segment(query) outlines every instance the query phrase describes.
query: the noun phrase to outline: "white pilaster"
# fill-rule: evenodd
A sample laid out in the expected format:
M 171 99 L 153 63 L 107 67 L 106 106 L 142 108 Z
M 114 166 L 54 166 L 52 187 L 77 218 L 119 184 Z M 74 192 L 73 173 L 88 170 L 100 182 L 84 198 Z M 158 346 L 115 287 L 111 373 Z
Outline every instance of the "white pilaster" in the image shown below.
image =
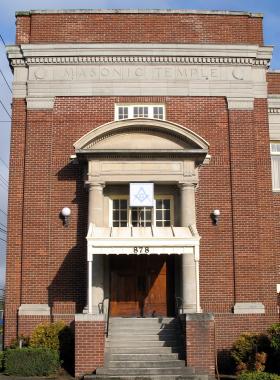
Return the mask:
M 88 271 L 88 287 L 89 285 L 88 294 L 88 312 L 92 314 L 96 314 L 100 313 L 100 308 L 104 299 L 104 257 L 101 255 L 92 255 L 91 257 L 93 262 L 89 262 Z M 88 183 L 89 187 L 88 217 L 88 224 L 92 223 L 98 227 L 103 227 L 103 193 L 104 183 Z
M 184 313 L 189 313 L 200 312 L 199 278 L 199 248 L 197 245 L 194 249 L 193 254 L 186 254 L 182 256 L 182 287 L 183 309 Z M 195 183 L 184 183 L 180 185 L 181 195 L 181 225 L 187 227 L 191 225 L 196 226 L 195 199 Z

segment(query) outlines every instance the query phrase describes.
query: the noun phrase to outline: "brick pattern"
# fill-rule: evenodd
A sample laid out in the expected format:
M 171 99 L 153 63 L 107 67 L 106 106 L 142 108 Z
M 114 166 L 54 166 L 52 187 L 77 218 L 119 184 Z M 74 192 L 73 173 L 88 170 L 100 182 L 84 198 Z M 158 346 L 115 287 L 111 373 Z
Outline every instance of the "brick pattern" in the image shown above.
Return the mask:
M 254 116 L 253 111 L 233 110 L 229 110 L 229 120 L 230 126 L 229 130 L 230 136 L 231 171 L 232 191 L 232 215 L 234 235 L 233 234 L 234 254 L 233 258 L 235 269 L 234 277 L 235 289 L 235 302 L 255 302 L 260 301 L 259 296 L 260 285 L 259 279 L 260 261 L 260 255 L 254 254 L 259 251 L 259 233 L 260 229 L 257 202 L 257 181 L 255 149 L 256 147 L 256 133 L 254 125 Z M 242 183 L 242 190 L 240 188 Z
M 19 316 L 18 319 L 18 323 L 19 327 L 18 331 L 19 335 L 28 336 L 30 336 L 33 331 L 38 325 L 43 323 L 46 324 L 51 322 L 51 320 L 50 316 L 43 316 L 37 315 L 39 316 Z
M 23 210 L 19 205 L 23 205 L 25 158 L 26 119 L 26 109 L 25 100 L 19 99 L 14 99 L 12 106 L 12 123 L 11 140 L 10 163 L 9 186 L 8 232 L 9 230 L 7 245 L 6 270 L 5 309 L 5 318 L 4 341 L 5 346 L 10 345 L 12 340 L 16 338 L 17 334 L 17 310 L 21 303 L 22 248 Z
M 83 321 L 75 321 L 75 377 L 80 377 L 86 374 L 92 373 L 98 368 L 103 367 L 104 363 L 105 335 L 105 322 L 93 321 L 95 322 Z
M 24 44 L 29 43 L 30 34 L 31 22 L 31 18 L 27 16 L 20 16 L 22 17 L 18 17 L 16 21 L 16 44 Z
M 196 369 L 197 373 L 204 374 L 215 375 L 215 356 L 214 345 L 213 343 L 215 338 L 214 331 L 214 320 L 194 320 L 186 321 L 186 366 L 192 367 Z
M 278 72 L 272 73 L 274 72 L 270 72 L 268 73 L 267 73 L 268 91 L 269 94 L 280 94 L 280 73 Z
M 29 16 L 31 29 L 29 39 L 29 43 L 68 43 L 72 42 L 87 43 L 181 43 L 219 44 L 223 43 L 232 44 L 263 44 L 262 29 L 262 19 L 241 15 L 216 15 L 182 14 L 68 14 L 34 14 Z M 28 42 L 27 32 L 28 28 L 27 16 L 17 16 L 17 43 L 24 43 Z
M 272 237 L 275 236 L 275 227 L 272 215 L 278 211 L 273 209 L 271 187 L 269 150 L 266 144 L 268 136 L 267 105 L 265 100 L 255 100 L 255 111 L 228 111 L 225 99 L 216 97 L 207 98 L 199 97 L 61 97 L 56 99 L 53 111 L 28 110 L 28 120 L 26 154 L 24 203 L 20 199 L 19 184 L 10 186 L 16 195 L 16 202 L 11 199 L 10 206 L 14 221 L 19 219 L 18 204 L 24 205 L 24 245 L 22 267 L 24 271 L 22 287 L 22 303 L 49 303 L 54 313 L 63 314 L 81 312 L 86 302 L 86 244 L 85 237 L 87 229 L 87 194 L 83 184 L 83 172 L 81 166 L 69 163 L 69 156 L 74 153 L 72 143 L 97 126 L 114 119 L 114 103 L 127 102 L 162 102 L 166 104 L 167 119 L 185 126 L 197 133 L 210 143 L 211 163 L 199 169 L 199 186 L 196 193 L 198 233 L 202 236 L 200 269 L 201 281 L 201 303 L 204 311 L 220 313 L 230 313 L 236 301 L 257 301 L 265 303 L 267 313 L 276 314 L 276 298 L 275 285 L 276 277 L 275 249 Z M 21 220 L 11 227 L 7 274 L 13 296 L 10 300 L 10 306 L 17 298 L 15 292 L 19 293 L 21 260 L 19 233 Z M 14 168 L 24 146 L 24 135 L 19 122 L 13 127 L 13 134 L 20 134 L 18 143 L 13 138 L 13 144 L 18 156 L 11 156 Z M 16 333 L 16 310 L 18 303 L 6 313 L 8 334 L 13 338 Z M 70 206 L 72 211 L 69 228 L 63 227 L 59 212 L 65 206 Z M 218 226 L 212 226 L 209 214 L 215 208 L 221 209 L 221 217 Z M 22 185 L 23 167 L 21 172 L 12 171 L 12 176 Z M 14 269 L 14 265 L 18 265 L 18 273 Z
M 37 315 L 32 316 L 30 315 L 22 315 L 18 317 L 18 335 L 29 336 L 39 324 L 46 324 L 61 321 L 65 322 L 65 324 L 69 325 L 69 326 L 73 324 L 74 320 L 74 314 L 54 314 L 49 316 Z
M 223 314 L 215 314 L 215 333 L 216 350 L 218 362 L 219 372 L 224 374 L 230 372 L 234 369 L 233 363 L 230 357 L 230 349 L 233 343 L 238 337 L 242 333 L 246 332 L 265 333 L 268 327 L 273 323 L 279 322 L 279 316 L 275 314 L 273 315 L 245 315 Z

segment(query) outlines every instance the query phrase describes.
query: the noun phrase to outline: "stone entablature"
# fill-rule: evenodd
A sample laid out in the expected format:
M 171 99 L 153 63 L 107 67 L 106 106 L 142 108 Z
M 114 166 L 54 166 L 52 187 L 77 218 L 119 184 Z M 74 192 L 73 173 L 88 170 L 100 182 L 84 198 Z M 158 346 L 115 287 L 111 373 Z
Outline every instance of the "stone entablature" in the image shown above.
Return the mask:
M 269 121 L 269 125 L 270 139 L 273 140 L 280 140 L 280 97 L 279 93 L 274 95 L 269 95 L 268 102 Z
M 266 71 L 269 64 L 272 52 L 272 47 L 260 47 L 256 45 L 238 45 L 136 44 L 53 44 L 39 45 L 32 44 L 8 47 L 8 54 L 11 64 L 14 68 L 14 98 L 27 98 L 27 105 L 29 109 L 52 108 L 55 96 L 104 96 L 108 95 L 127 96 L 224 96 L 230 99 L 240 99 L 232 108 L 252 109 L 253 98 L 267 98 L 267 92 Z

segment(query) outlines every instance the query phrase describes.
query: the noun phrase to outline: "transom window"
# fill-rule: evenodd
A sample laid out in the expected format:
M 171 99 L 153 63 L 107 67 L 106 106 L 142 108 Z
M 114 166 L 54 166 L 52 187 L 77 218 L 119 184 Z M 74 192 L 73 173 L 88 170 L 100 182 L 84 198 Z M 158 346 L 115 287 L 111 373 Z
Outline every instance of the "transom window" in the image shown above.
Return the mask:
M 162 227 L 171 225 L 171 199 L 156 199 L 156 226 Z
M 170 225 L 174 224 L 173 197 L 171 196 L 157 196 L 155 200 L 155 207 L 128 207 L 128 198 L 117 198 L 112 199 L 112 210 L 111 225 L 114 227 L 126 227 L 130 226 L 137 227 L 148 227 L 152 226 L 163 227 L 172 226 Z
M 150 118 L 164 120 L 165 118 L 165 109 L 164 105 L 159 105 L 161 104 L 156 105 L 144 104 L 138 104 L 136 105 L 116 105 L 115 108 L 115 120 L 119 120 L 135 118 Z
M 280 191 L 280 142 L 272 142 L 270 145 L 271 156 L 272 172 L 272 186 L 273 190 L 278 191 Z
M 128 224 L 128 200 L 126 199 L 113 199 L 112 204 L 112 225 L 115 227 L 126 227 Z

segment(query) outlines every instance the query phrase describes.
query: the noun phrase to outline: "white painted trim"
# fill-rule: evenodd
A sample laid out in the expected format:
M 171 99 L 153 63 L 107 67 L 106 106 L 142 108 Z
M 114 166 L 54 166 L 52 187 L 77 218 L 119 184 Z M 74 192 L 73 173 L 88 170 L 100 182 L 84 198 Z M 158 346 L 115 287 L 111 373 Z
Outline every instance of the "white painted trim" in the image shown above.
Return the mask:
M 155 103 L 116 103 L 115 105 L 114 120 L 117 121 L 121 120 L 134 119 L 134 107 L 148 107 L 148 114 L 147 118 L 151 119 L 160 120 L 166 120 L 165 104 Z M 153 108 L 155 107 L 161 107 L 163 110 L 163 117 L 162 119 L 156 118 L 154 116 Z M 128 117 L 126 118 L 120 119 L 119 116 L 119 112 L 118 112 L 120 107 L 127 107 L 128 109 Z
M 196 313 L 200 313 L 202 312 L 200 304 L 200 285 L 199 266 L 199 255 L 200 257 L 199 250 L 199 245 L 196 245 L 194 248 L 194 253 L 195 269 L 196 287 Z
M 92 294 L 93 296 L 92 287 L 92 260 L 88 261 L 88 312 L 89 314 L 93 314 L 93 305 Z
M 18 315 L 21 316 L 38 316 L 50 316 L 50 308 L 48 304 L 21 304 L 18 310 Z

